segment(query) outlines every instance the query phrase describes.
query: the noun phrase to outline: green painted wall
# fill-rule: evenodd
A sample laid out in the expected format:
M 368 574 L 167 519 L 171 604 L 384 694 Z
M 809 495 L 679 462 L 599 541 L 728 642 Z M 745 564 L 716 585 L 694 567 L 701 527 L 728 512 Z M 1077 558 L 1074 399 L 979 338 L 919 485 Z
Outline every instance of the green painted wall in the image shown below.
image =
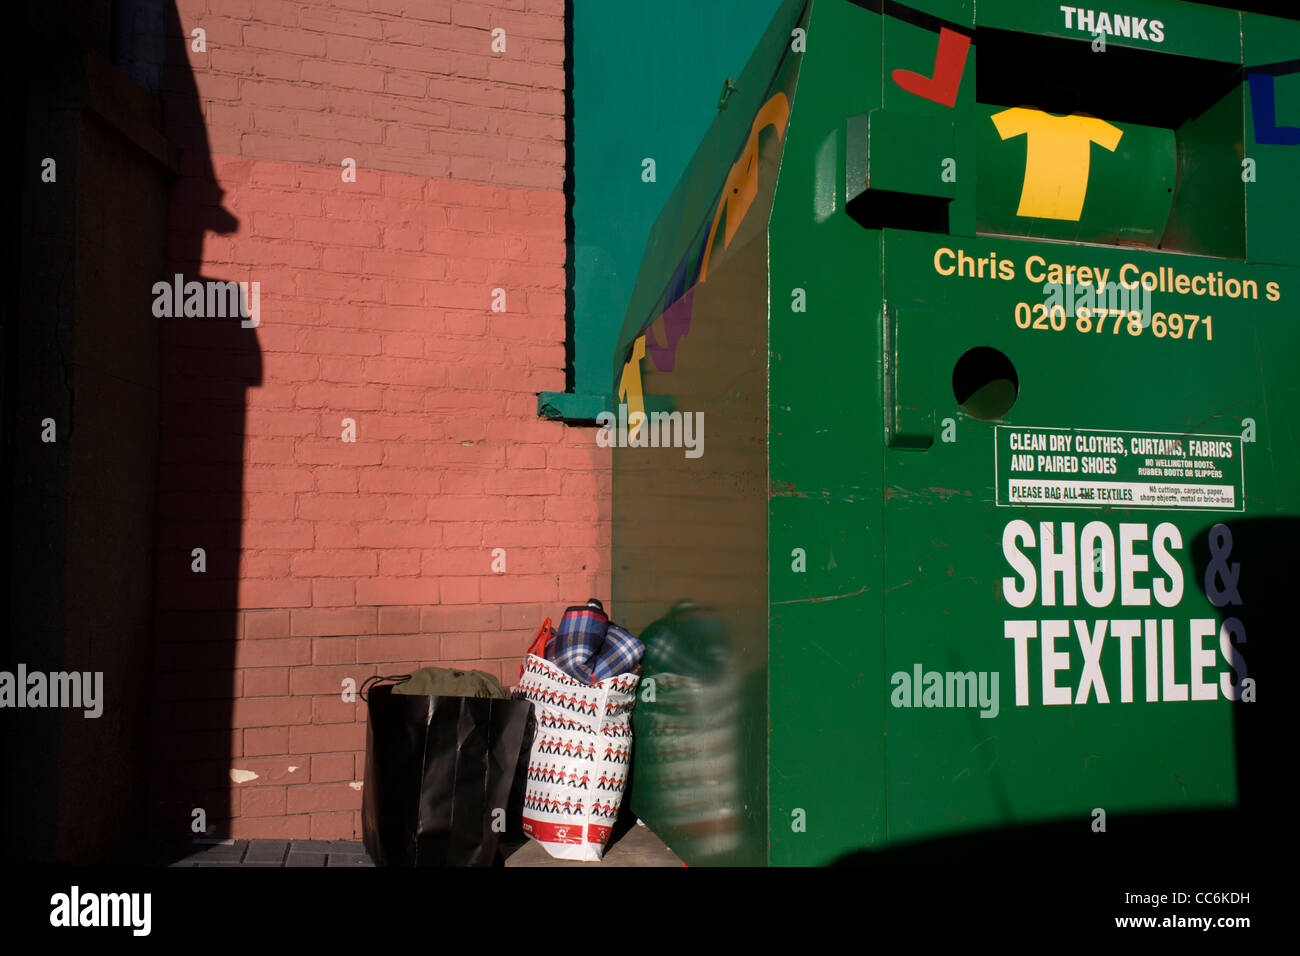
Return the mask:
M 781 0 L 668 0 L 657 4 L 612 3 L 607 0 L 573 0 L 572 32 L 573 264 L 574 390 L 578 397 L 543 394 L 539 405 L 557 410 L 563 417 L 590 418 L 609 404 L 609 363 L 641 263 L 649 230 L 714 118 L 724 81 L 738 77 Z M 642 181 L 642 160 L 655 159 L 656 182 Z

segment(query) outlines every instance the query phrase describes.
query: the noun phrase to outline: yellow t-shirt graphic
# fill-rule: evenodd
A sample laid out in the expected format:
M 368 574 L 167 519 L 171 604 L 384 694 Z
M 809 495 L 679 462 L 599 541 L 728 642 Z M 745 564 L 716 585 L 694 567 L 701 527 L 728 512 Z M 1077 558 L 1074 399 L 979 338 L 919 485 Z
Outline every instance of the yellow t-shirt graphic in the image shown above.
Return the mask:
M 1024 180 L 1017 216 L 1076 221 L 1081 217 L 1088 182 L 1091 144 L 1095 142 L 1111 152 L 1115 150 L 1123 134 L 1121 130 L 1098 118 L 1077 115 L 1054 116 L 1037 109 L 1010 108 L 990 117 L 1003 140 L 1027 133 L 1027 154 Z

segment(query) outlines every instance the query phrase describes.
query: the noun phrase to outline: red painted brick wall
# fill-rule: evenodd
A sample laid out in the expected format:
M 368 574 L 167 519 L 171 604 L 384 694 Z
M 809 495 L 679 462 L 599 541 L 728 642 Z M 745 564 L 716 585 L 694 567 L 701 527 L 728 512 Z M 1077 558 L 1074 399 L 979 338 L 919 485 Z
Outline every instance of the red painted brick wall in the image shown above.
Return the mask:
M 192 837 L 193 809 L 203 809 L 210 832 L 237 837 L 350 838 L 359 836 L 365 705 L 341 700 L 342 680 L 436 664 L 480 667 L 513 684 L 521 655 L 543 618 L 593 594 L 608 599 L 608 451 L 594 448 L 594 431 L 537 419 L 536 392 L 565 387 L 563 0 L 177 0 L 166 93 L 169 137 L 184 151 L 171 205 L 171 271 L 195 278 L 260 282 L 260 326 L 244 331 L 235 319 L 163 318 L 164 374 L 159 524 L 155 816 L 159 830 Z M 506 53 L 490 51 L 494 27 L 506 30 Z M 341 180 L 342 159 L 357 160 L 356 183 Z M 189 49 L 194 28 L 206 30 L 206 52 Z M 491 572 L 494 548 L 505 549 L 506 573 Z M 506 312 L 491 311 L 495 288 L 505 289 Z M 355 420 L 356 442 L 341 440 L 344 418 Z M 192 570 L 197 547 L 205 548 L 206 571 Z

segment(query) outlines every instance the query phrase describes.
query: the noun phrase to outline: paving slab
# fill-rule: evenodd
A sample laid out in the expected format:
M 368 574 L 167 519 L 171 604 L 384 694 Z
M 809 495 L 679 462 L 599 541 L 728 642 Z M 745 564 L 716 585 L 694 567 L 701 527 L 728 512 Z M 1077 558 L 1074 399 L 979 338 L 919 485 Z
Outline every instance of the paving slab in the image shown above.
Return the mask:
M 171 865 L 188 866 L 199 862 L 212 863 L 221 861 L 237 863 L 241 861 L 249 846 L 249 841 L 242 840 L 219 843 L 193 843 L 186 845 L 179 845 L 171 848 L 171 852 L 177 855 Z M 154 859 L 162 860 L 167 858 L 167 848 L 160 848 Z
M 202 853 L 217 856 L 233 856 L 241 859 L 251 842 L 247 839 L 235 841 L 224 841 L 220 843 L 205 843 L 195 842 L 190 844 L 196 853 Z
M 302 851 L 314 853 L 322 853 L 329 852 L 334 843 L 343 841 L 309 840 L 303 840 L 295 839 L 290 841 L 290 853 L 295 852 Z
M 267 840 L 252 840 L 242 860 L 245 864 L 260 863 L 271 863 L 277 865 L 283 864 L 288 852 L 290 840 L 281 840 L 267 839 Z
M 292 846 L 284 862 L 284 867 L 322 867 L 326 865 L 327 854 L 323 852 L 311 852 L 301 851 Z

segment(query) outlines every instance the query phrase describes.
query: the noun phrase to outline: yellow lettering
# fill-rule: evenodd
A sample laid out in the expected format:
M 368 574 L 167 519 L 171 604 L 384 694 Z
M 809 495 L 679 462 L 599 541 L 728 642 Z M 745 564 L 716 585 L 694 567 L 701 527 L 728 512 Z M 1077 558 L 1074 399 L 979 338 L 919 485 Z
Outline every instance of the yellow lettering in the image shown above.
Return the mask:
M 955 253 L 950 249 L 945 247 L 936 250 L 933 261 L 935 270 L 938 274 L 947 276 L 953 273 L 955 267 L 949 265 L 946 269 L 940 266 L 940 258 L 945 255 L 951 259 L 955 257 Z

